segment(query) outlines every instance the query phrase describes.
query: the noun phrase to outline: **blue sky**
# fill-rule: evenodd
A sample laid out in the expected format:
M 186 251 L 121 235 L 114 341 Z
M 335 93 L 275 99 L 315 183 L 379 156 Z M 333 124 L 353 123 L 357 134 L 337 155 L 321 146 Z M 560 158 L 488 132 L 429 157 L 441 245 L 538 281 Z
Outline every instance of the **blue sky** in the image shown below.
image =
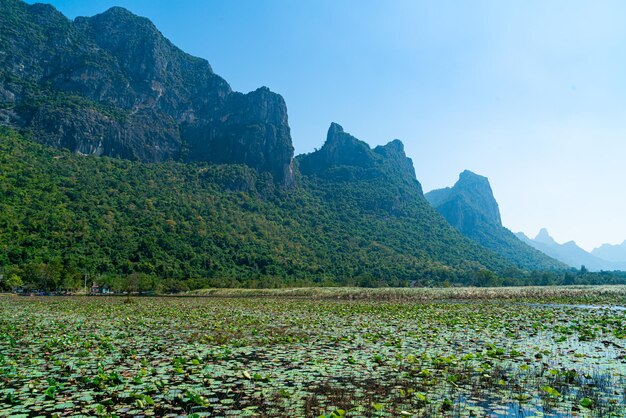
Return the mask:
M 544 225 L 559 242 L 574 240 L 588 250 L 603 243 L 622 243 L 626 236 L 626 113 L 626 2 L 605 0 L 597 2 L 579 1 L 512 0 L 508 1 L 408 0 L 322 0 L 308 1 L 276 0 L 89 0 L 52 0 L 52 4 L 69 17 L 96 14 L 116 4 L 151 19 L 168 39 L 185 51 L 207 59 L 235 90 L 246 92 L 265 85 L 286 97 L 296 153 L 309 152 L 322 145 L 330 122 L 335 121 L 357 137 L 374 146 L 398 137 L 403 141 L 425 191 L 454 184 L 461 170 L 468 169 L 489 177 L 507 228 L 534 236 Z

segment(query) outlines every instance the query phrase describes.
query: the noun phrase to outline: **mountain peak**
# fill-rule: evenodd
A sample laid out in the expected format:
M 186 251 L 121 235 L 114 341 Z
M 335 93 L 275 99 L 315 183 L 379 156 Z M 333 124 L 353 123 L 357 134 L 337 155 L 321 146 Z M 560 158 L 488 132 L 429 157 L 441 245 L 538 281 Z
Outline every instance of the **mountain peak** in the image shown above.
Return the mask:
M 19 14 L 25 13 L 28 17 L 30 21 L 28 23 L 23 21 L 19 24 L 24 24 L 33 23 L 39 26 L 40 25 L 50 24 L 52 22 L 56 25 L 62 26 L 68 24 L 66 17 L 58 10 L 53 5 L 45 3 L 41 3 L 27 4 L 20 1 L 13 1 L 12 4 L 6 6 L 15 7 Z M 2 8 L 4 8 L 6 4 L 2 4 Z M 1 13 L 6 14 L 5 9 Z M 26 28 L 21 27 L 22 30 Z
M 479 175 L 469 170 L 465 170 L 459 174 L 459 178 L 455 186 L 462 187 L 468 187 L 473 184 L 476 187 L 489 188 L 488 193 L 492 194 L 492 193 L 489 181 L 487 177 Z
M 464 170 L 459 176 L 458 180 L 452 188 L 446 188 L 432 191 L 426 194 L 426 197 L 433 206 L 438 207 L 447 202 L 455 200 L 472 210 L 476 214 L 489 223 L 501 226 L 501 219 L 497 202 L 494 196 L 487 177 L 476 174 L 468 170 Z
M 541 228 L 539 232 L 535 238 L 535 241 L 547 244 L 557 244 L 555 240 L 551 237 L 547 229 L 544 227 L 545 228 Z
M 310 174 L 323 171 L 332 166 L 343 166 L 370 167 L 374 166 L 377 157 L 366 143 L 345 132 L 342 126 L 333 122 L 330 126 L 327 132 L 327 137 L 325 142 L 321 149 L 309 154 L 305 155 L 300 158 L 300 169 L 303 174 Z
M 53 5 L 45 3 L 35 3 L 33 4 L 28 6 L 28 7 L 32 13 L 33 12 L 38 13 L 43 15 L 46 14 L 50 14 L 59 15 L 61 14 Z
M 135 37 L 139 32 L 145 35 L 162 37 L 160 32 L 150 19 L 135 14 L 123 7 L 117 6 L 113 6 L 105 11 L 90 17 L 77 17 L 74 22 L 79 25 L 83 25 L 88 22 L 102 30 L 107 30 L 101 33 L 105 36 L 112 31 L 116 35 L 120 31 L 130 37 Z
M 626 265 L 626 240 L 620 244 L 604 244 L 597 248 L 593 249 L 591 253 L 596 256 L 607 261 L 621 263 Z
M 383 148 L 399 153 L 405 154 L 404 147 L 404 145 L 402 141 L 398 139 L 394 139 L 383 146 Z
M 538 264 L 551 269 L 563 267 L 556 261 L 551 259 L 528 246 L 524 242 L 527 238 L 523 235 L 517 237 L 510 231 L 502 226 L 498 204 L 493 195 L 488 179 L 469 170 L 465 170 L 460 173 L 458 181 L 453 186 L 429 191 L 425 196 L 428 201 L 447 221 L 464 235 L 486 247 L 506 257 L 524 268 L 535 268 Z
M 467 177 L 474 177 L 486 179 L 486 177 L 479 175 L 471 171 L 472 170 L 464 169 L 459 175 L 460 178 Z
M 404 148 L 404 144 L 398 139 L 394 139 L 385 145 L 376 147 L 373 151 L 377 154 L 383 156 L 385 161 L 389 161 L 388 168 L 404 179 L 406 181 L 411 182 L 416 180 L 415 170 L 411 159 L 407 157 Z
M 155 25 L 147 18 L 140 16 L 121 6 L 113 6 L 103 12 L 87 18 L 77 18 L 80 19 L 107 20 L 108 21 L 114 22 L 119 25 L 122 24 L 134 23 L 136 25 L 142 25 L 157 30 Z
M 518 235 L 523 241 L 550 256 L 562 262 L 571 267 L 578 268 L 583 265 L 591 271 L 610 270 L 623 270 L 626 266 L 626 256 L 621 258 L 617 257 L 611 260 L 601 256 L 602 251 L 599 253 L 595 250 L 590 253 L 578 246 L 575 241 L 571 240 L 562 244 L 557 243 L 550 235 L 546 228 L 541 228 L 535 239 L 529 239 L 522 235 Z
M 359 174 L 353 173 L 359 176 L 384 175 L 391 180 L 399 180 L 407 184 L 417 185 L 421 195 L 421 186 L 416 179 L 412 161 L 404 152 L 404 146 L 400 140 L 395 139 L 383 146 L 378 146 L 373 149 L 366 143 L 345 132 L 342 126 L 334 122 L 329 127 L 326 140 L 322 148 L 312 153 L 304 155 L 298 157 L 300 170 L 302 174 L 308 175 L 323 172 L 328 169 L 340 166 L 371 170 L 368 174 L 363 171 Z
M 340 133 L 344 133 L 344 131 L 343 127 L 339 124 L 335 122 L 331 122 L 330 126 L 327 132 L 327 139 L 335 136 Z
M 126 8 L 119 6 L 113 6 L 108 9 L 104 12 L 100 14 L 104 15 L 124 15 L 137 16 Z

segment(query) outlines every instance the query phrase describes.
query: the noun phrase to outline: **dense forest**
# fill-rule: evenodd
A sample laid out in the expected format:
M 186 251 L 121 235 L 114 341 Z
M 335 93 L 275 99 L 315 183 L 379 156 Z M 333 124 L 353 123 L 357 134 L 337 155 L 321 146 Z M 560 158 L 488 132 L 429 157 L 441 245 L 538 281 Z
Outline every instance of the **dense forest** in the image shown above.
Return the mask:
M 208 286 L 233 287 L 266 287 L 328 285 L 393 286 L 448 284 L 488 285 L 573 282 L 624 282 L 624 277 L 556 272 L 535 273 L 518 269 L 504 259 L 457 235 L 434 211 L 421 210 L 427 203 L 398 182 L 373 170 L 366 176 L 355 167 L 339 167 L 321 176 L 299 176 L 298 186 L 287 190 L 276 185 L 269 174 L 261 174 L 243 165 L 186 164 L 173 162 L 145 163 L 109 158 L 85 157 L 39 145 L 13 130 L 2 128 L 0 135 L 0 271 L 4 288 L 21 286 L 37 290 L 78 289 L 94 281 L 118 291 L 177 291 Z
M 18 271 L 23 280 L 39 288 L 73 288 L 82 285 L 85 274 L 107 283 L 115 277 L 133 277 L 139 281 L 169 280 L 178 287 L 183 279 L 186 286 L 278 286 L 302 284 L 374 284 L 384 280 L 386 284 L 404 285 L 413 280 L 431 280 L 435 276 L 453 280 L 483 268 L 502 269 L 508 266 L 503 260 L 465 241 L 469 255 L 482 256 L 492 265 L 460 261 L 455 254 L 444 251 L 446 243 L 436 239 L 448 230 L 432 231 L 432 242 L 422 242 L 430 236 L 415 233 L 415 229 L 427 225 L 430 220 L 410 219 L 411 213 L 390 217 L 385 208 L 367 207 L 368 202 L 385 202 L 390 196 L 377 195 L 375 187 L 361 188 L 357 182 L 347 182 L 340 194 L 333 185 L 303 178 L 298 181 L 304 186 L 288 190 L 277 187 L 270 176 L 240 165 L 185 164 L 172 162 L 151 164 L 108 158 L 85 157 L 45 147 L 24 139 L 14 131 L 4 129 L 0 135 L 1 202 L 0 221 L 0 264 L 6 272 Z M 389 188 L 381 186 L 378 193 L 390 193 Z M 397 227 L 402 222 L 413 231 Z

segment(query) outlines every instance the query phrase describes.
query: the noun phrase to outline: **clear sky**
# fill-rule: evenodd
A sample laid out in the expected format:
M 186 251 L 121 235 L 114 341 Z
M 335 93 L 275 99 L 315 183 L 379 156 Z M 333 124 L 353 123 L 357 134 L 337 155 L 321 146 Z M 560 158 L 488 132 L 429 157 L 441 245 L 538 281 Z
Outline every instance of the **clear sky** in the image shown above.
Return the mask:
M 247 92 L 265 84 L 286 99 L 296 153 L 309 152 L 322 145 L 330 122 L 339 122 L 350 133 L 374 146 L 398 137 L 403 141 L 425 191 L 454 184 L 461 170 L 468 169 L 489 177 L 507 228 L 533 236 L 545 225 L 558 242 L 573 240 L 588 250 L 603 243 L 620 243 L 626 239 L 626 24 L 626 1 L 467 0 L 202 0 L 51 0 L 69 18 L 99 13 L 116 4 L 151 19 L 166 37 L 187 52 L 207 59 L 235 90 Z

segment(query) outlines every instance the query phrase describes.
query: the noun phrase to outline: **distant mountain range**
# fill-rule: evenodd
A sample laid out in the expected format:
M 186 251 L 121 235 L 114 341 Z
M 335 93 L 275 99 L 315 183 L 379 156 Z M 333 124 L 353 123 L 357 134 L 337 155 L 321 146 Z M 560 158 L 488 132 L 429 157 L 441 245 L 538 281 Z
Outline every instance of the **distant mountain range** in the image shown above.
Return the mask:
M 620 244 L 616 245 L 604 244 L 597 248 L 593 249 L 591 253 L 595 256 L 604 260 L 612 262 L 621 263 L 626 266 L 626 240 Z
M 626 245 L 623 244 L 615 246 L 606 244 L 594 250 L 590 253 L 579 247 L 573 240 L 562 244 L 557 243 L 549 234 L 547 229 L 543 228 L 533 240 L 521 232 L 516 234 L 519 239 L 550 256 L 574 268 L 580 268 L 583 266 L 590 271 L 601 271 L 626 270 Z
M 487 178 L 466 170 L 460 174 L 459 179 L 453 187 L 434 190 L 424 194 L 427 200 L 447 221 L 464 235 L 485 247 L 503 256 L 517 265 L 529 269 L 540 267 L 542 269 L 562 269 L 566 266 L 547 255 L 522 242 L 509 230 L 502 225 L 498 204 L 493 195 L 491 187 Z

